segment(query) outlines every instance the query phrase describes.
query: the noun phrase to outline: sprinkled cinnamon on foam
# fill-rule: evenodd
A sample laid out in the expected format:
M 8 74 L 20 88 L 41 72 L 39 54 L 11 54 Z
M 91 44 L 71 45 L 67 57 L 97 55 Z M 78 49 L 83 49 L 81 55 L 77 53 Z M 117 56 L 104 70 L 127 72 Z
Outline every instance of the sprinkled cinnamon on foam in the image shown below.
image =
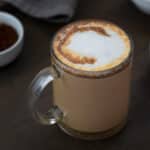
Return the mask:
M 72 24 L 71 24 L 65 27 L 59 32 L 57 34 L 53 42 L 53 46 L 54 52 L 57 58 L 63 62 L 65 64 L 76 69 L 84 70 L 89 71 L 99 71 L 108 69 L 113 67 L 119 64 L 125 59 L 127 58 L 130 52 L 130 41 L 128 37 L 124 31 L 115 25 L 110 23 L 99 21 L 82 21 Z

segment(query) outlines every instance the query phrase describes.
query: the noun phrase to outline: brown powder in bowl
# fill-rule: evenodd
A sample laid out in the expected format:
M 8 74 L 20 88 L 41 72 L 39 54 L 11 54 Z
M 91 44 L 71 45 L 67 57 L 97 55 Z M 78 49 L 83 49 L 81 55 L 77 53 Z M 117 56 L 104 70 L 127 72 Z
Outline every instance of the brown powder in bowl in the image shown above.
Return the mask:
M 11 46 L 17 41 L 18 37 L 18 35 L 15 29 L 12 27 L 8 25 L 4 24 L 0 24 L 0 51 L 3 51 Z

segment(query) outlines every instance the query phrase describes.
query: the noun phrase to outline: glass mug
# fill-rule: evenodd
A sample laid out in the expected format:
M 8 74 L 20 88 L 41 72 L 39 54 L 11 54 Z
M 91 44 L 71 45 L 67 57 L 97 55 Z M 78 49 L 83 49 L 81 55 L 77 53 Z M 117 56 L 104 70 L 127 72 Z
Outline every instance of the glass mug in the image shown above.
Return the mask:
M 111 69 L 104 71 L 96 71 L 94 72 L 78 70 L 70 67 L 62 63 L 55 55 L 53 49 L 51 52 L 51 57 L 52 65 L 46 68 L 39 72 L 32 82 L 29 89 L 30 95 L 30 108 L 36 120 L 43 124 L 50 125 L 57 124 L 63 131 L 72 136 L 77 137 L 83 139 L 91 140 L 96 139 L 103 139 L 111 136 L 119 132 L 125 125 L 127 121 L 128 110 L 129 106 L 130 82 L 132 59 L 132 51 L 130 50 L 129 56 L 120 64 Z M 53 104 L 49 110 L 47 114 L 43 114 L 37 110 L 37 104 L 40 99 L 40 95 L 48 84 L 52 84 L 53 92 Z

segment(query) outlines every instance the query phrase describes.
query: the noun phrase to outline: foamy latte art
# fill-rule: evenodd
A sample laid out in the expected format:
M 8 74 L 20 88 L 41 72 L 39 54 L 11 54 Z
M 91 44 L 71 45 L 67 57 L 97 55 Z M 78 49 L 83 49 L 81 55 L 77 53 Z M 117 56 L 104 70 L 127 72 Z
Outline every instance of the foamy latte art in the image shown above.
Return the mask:
M 83 21 L 75 23 L 69 25 L 65 27 L 57 33 L 54 39 L 53 44 L 54 53 L 59 60 L 64 63 L 64 64 L 76 69 L 86 71 L 103 71 L 114 67 L 118 65 L 124 61 L 129 55 L 131 50 L 131 46 L 130 41 L 126 33 L 121 29 L 117 26 L 111 23 L 100 21 Z

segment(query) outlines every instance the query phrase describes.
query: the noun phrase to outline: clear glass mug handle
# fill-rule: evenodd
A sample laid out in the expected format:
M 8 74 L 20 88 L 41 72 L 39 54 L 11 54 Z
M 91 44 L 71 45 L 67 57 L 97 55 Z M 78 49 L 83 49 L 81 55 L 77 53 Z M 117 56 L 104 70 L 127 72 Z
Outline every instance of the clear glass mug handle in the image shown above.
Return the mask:
M 63 116 L 63 114 L 61 110 L 56 106 L 55 105 L 51 106 L 51 107 L 46 114 L 44 114 L 38 111 L 37 105 L 40 99 L 40 97 L 42 93 L 48 84 L 52 82 L 60 77 L 59 73 L 57 72 L 55 68 L 51 67 L 47 67 L 39 72 L 35 77 L 31 83 L 28 90 L 29 102 L 29 106 L 32 113 L 35 119 L 41 123 L 47 125 L 52 125 L 62 120 Z

